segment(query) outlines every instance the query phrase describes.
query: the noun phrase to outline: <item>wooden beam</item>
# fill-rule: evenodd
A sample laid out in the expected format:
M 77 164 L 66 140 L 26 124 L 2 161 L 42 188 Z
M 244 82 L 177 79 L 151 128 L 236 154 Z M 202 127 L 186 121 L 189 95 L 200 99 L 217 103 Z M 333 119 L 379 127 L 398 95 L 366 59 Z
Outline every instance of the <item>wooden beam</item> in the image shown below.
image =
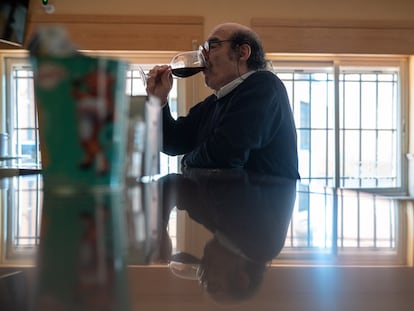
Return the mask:
M 26 45 L 33 32 L 39 27 L 45 25 L 61 25 L 65 27 L 72 41 L 82 50 L 109 50 L 142 51 L 170 51 L 189 50 L 193 48 L 194 44 L 201 44 L 204 34 L 204 18 L 195 16 L 130 16 L 76 15 L 61 15 L 51 14 L 49 15 L 32 15 L 29 17 L 25 41 Z
M 261 36 L 267 53 L 336 53 L 359 54 L 414 54 L 414 23 L 407 21 L 357 21 L 317 20 L 281 20 L 265 18 L 253 18 L 251 22 L 253 29 Z

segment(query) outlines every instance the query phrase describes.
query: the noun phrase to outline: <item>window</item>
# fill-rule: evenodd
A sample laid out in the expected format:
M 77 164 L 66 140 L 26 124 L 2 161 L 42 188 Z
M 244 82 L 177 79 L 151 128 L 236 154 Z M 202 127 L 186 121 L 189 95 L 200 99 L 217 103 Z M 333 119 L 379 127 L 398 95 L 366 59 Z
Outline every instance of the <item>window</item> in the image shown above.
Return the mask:
M 39 244 L 40 224 L 40 215 L 42 200 L 42 194 L 39 190 L 42 186 L 42 181 L 40 175 L 28 175 L 15 178 L 5 187 L 1 211 L 3 217 L 0 217 L 3 221 L 2 226 L 4 229 L 0 237 L 3 237 L 0 246 L 4 240 L 5 244 L 0 254 L 4 255 L 0 259 L 0 263 L 26 263 L 32 261 L 35 248 Z
M 6 70 L 6 95 L 8 104 L 6 108 L 6 130 L 9 134 L 9 142 L 13 155 L 18 155 L 19 159 L 13 160 L 13 166 L 41 166 L 38 130 L 36 105 L 34 105 L 33 72 L 30 64 L 27 58 L 5 58 Z M 126 95 L 145 95 L 146 93 L 144 85 L 141 81 L 141 77 L 135 65 L 131 64 L 127 74 Z M 162 173 L 174 172 L 178 170 L 178 164 L 177 157 L 170 157 L 161 153 L 160 165 Z M 177 117 L 178 112 L 177 97 L 177 83 L 174 83 L 169 99 L 169 103 L 173 116 Z M 145 70 L 149 70 L 153 65 L 148 64 L 142 66 Z
M 405 153 L 407 149 L 404 125 L 406 116 L 407 88 L 406 59 L 396 57 L 305 57 L 301 59 L 285 56 L 272 56 L 274 70 L 286 86 L 294 114 L 298 135 L 299 167 L 303 186 L 308 188 L 300 192 L 296 202 L 296 208 L 286 244 L 291 249 L 317 249 L 323 253 L 336 254 L 346 249 L 365 248 L 369 250 L 386 250 L 392 253 L 397 249 L 398 215 L 397 210 L 393 204 L 377 209 L 379 202 L 375 196 L 361 208 L 360 202 L 340 201 L 332 205 L 332 209 L 321 210 L 318 206 L 326 206 L 325 201 L 339 199 L 331 193 L 309 190 L 314 187 L 341 189 L 350 188 L 383 193 L 400 194 L 406 192 L 407 176 Z M 33 98 L 33 74 L 26 58 L 6 58 L 6 129 L 10 136 L 9 142 L 14 153 L 19 155 L 18 164 L 36 165 L 40 160 L 36 113 Z M 138 71 L 132 65 L 127 75 L 127 95 L 144 95 L 145 91 Z M 161 154 L 161 172 L 175 172 L 179 168 L 177 159 Z M 375 215 L 375 222 L 368 232 L 358 226 L 358 221 L 368 213 Z M 175 82 L 170 102 L 173 112 L 177 117 L 179 108 L 177 104 L 179 92 Z M 171 223 L 171 234 L 180 235 L 180 226 L 176 227 Z M 17 202 L 28 198 L 12 198 Z M 29 241 L 16 237 L 16 241 Z M 303 230 L 297 231 L 299 223 Z M 152 65 L 143 67 L 147 71 Z M 176 214 L 171 218 L 176 222 Z
M 308 61 L 276 60 L 273 63 L 274 70 L 285 84 L 290 98 L 296 122 L 298 134 L 299 168 L 302 181 L 343 188 L 357 188 L 396 191 L 402 192 L 406 190 L 406 151 L 404 127 L 404 99 L 405 63 L 404 59 L 354 59 L 346 57 L 333 59 Z M 6 58 L 6 121 L 6 130 L 9 134 L 9 143 L 13 154 L 19 155 L 18 165 L 35 165 L 40 163 L 40 157 L 37 127 L 36 108 L 33 104 L 33 74 L 30 66 L 25 58 Z M 145 90 L 138 71 L 132 64 L 127 76 L 127 95 L 145 95 Z M 162 154 L 162 171 L 177 170 L 177 159 L 172 159 Z M 174 114 L 178 115 L 177 96 L 177 84 L 174 84 L 170 102 Z M 153 65 L 148 65 L 143 68 L 147 70 Z
M 316 256 L 319 260 L 323 257 L 327 263 L 349 261 L 349 255 L 357 254 L 366 258 L 379 255 L 377 263 L 391 262 L 399 264 L 404 260 L 404 253 L 398 240 L 398 234 L 404 224 L 399 223 L 398 208 L 395 202 L 381 199 L 374 194 L 349 197 L 343 189 L 357 189 L 373 192 L 398 194 L 406 192 L 405 154 L 406 150 L 404 126 L 405 94 L 406 64 L 404 59 L 397 59 L 337 57 L 330 59 L 317 58 L 313 60 L 295 61 L 290 59 L 273 61 L 274 70 L 284 83 L 288 92 L 295 118 L 298 135 L 299 169 L 302 179 L 284 249 L 280 257 L 275 262 L 289 258 L 292 253 L 306 260 Z M 365 219 L 370 219 L 370 227 L 361 227 L 360 223 L 366 224 Z M 338 194 L 328 189 L 338 189 Z
M 403 92 L 405 80 L 405 68 L 406 64 L 404 59 L 354 59 L 345 57 L 328 60 L 306 61 L 273 61 L 274 70 L 284 83 L 287 89 L 296 121 L 298 136 L 299 168 L 303 183 L 310 182 L 332 187 L 366 189 L 381 191 L 402 192 L 406 191 L 405 154 L 406 150 L 404 129 L 401 124 L 405 123 L 403 111 L 405 107 Z
M 17 159 L 9 161 L 8 165 L 23 167 L 41 166 L 36 105 L 34 104 L 33 71 L 30 63 L 26 57 L 5 57 L 5 74 L 6 114 L 6 130 L 9 134 L 9 149 L 13 155 L 19 155 Z M 42 180 L 40 176 L 21 177 L 16 180 L 16 184 L 11 185 L 5 197 L 3 207 L 8 210 L 8 215 L 6 210 L 2 211 L 6 214 L 4 226 L 8 229 L 4 238 L 6 245 L 5 252 L 6 256 L 5 260 L 31 260 L 34 249 L 38 244 L 39 234 L 39 225 L 42 202 L 41 194 Z M 126 75 L 126 95 L 145 95 L 146 92 L 136 65 L 131 64 Z M 160 153 L 160 169 L 162 173 L 178 172 L 178 157 L 171 157 Z M 173 116 L 177 118 L 178 110 L 177 99 L 178 93 L 177 82 L 174 82 L 172 91 L 170 92 L 169 103 Z M 141 65 L 145 70 L 149 70 L 153 65 Z M 175 235 L 175 227 L 170 230 Z
M 294 261 L 298 263 L 334 264 L 349 265 L 355 264 L 360 265 L 402 265 L 407 264 L 407 251 L 404 247 L 405 243 L 404 239 L 409 235 L 407 228 L 407 219 L 403 214 L 406 207 L 397 201 L 373 194 L 356 191 L 350 191 L 310 185 L 301 185 L 297 193 L 296 203 L 287 235 L 284 248 L 281 253 L 273 262 L 275 264 Z
M 153 67 L 153 65 L 136 65 L 132 64 L 127 72 L 127 76 L 126 93 L 129 95 L 146 95 L 146 91 L 144 85 L 141 81 L 141 76 L 140 71 L 136 66 L 141 66 L 145 73 Z M 178 172 L 178 162 L 176 157 L 169 156 L 163 153 L 160 153 L 160 171 L 163 173 L 174 172 Z M 170 93 L 169 98 L 169 106 L 173 117 L 177 119 L 178 113 L 178 106 L 177 95 L 178 97 L 177 83 L 173 83 L 173 87 Z
M 398 113 L 400 107 L 399 102 L 399 68 L 365 68 L 353 69 L 345 66 L 340 68 L 339 83 L 339 107 L 340 169 L 340 186 L 350 188 L 393 188 L 401 186 L 401 175 L 399 171 L 399 162 L 401 130 L 398 126 L 399 122 Z
M 6 107 L 6 130 L 9 135 L 9 146 L 10 154 L 19 158 L 11 161 L 13 165 L 26 166 L 38 166 L 40 163 L 40 155 L 37 116 L 36 106 L 34 105 L 33 94 L 33 72 L 29 63 L 25 58 L 6 58 L 5 63 L 5 73 L 6 75 L 5 84 L 6 103 L 10 103 Z

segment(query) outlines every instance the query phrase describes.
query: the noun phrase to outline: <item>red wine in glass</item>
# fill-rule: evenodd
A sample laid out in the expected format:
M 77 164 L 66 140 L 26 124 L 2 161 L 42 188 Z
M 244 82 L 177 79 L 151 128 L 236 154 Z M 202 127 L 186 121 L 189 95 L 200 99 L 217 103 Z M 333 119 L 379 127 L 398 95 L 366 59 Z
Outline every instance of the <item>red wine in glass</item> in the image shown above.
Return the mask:
M 193 51 L 187 51 L 176 54 L 171 60 L 170 63 L 173 75 L 180 78 L 184 78 L 192 76 L 204 70 L 206 65 L 206 61 L 203 54 L 202 49 L 200 49 Z
M 183 78 L 189 77 L 198 73 L 204 70 L 206 68 L 204 67 L 198 66 L 200 67 L 192 67 L 174 68 L 172 69 L 172 73 L 173 75 L 178 77 Z
M 204 70 L 206 65 L 206 61 L 201 48 L 197 50 L 193 51 L 187 51 L 176 54 L 171 60 L 169 64 L 171 66 L 172 74 L 179 78 L 184 78 L 192 76 Z M 139 72 L 145 88 L 148 77 L 141 66 L 136 66 Z

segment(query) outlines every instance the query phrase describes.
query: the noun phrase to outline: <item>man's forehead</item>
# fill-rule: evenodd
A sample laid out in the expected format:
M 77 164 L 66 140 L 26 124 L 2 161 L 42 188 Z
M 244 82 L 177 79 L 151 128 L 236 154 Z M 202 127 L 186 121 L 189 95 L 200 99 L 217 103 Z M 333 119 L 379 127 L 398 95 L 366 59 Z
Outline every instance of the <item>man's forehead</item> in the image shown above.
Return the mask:
M 239 25 L 238 24 L 230 23 L 225 23 L 227 24 L 222 24 L 213 29 L 213 30 L 208 37 L 209 41 L 211 39 L 228 39 L 239 27 Z
M 232 32 L 223 30 L 224 29 L 218 29 L 214 31 L 208 36 L 208 40 L 219 40 L 226 39 L 230 36 Z

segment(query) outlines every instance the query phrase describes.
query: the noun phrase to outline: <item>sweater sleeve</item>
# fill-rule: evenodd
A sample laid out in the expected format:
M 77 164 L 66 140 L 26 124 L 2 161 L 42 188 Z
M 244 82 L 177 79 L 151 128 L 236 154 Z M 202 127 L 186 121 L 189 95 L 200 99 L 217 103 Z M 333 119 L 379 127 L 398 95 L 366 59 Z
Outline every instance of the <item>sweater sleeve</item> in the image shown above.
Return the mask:
M 197 143 L 197 137 L 200 124 L 207 113 L 206 111 L 210 101 L 210 96 L 204 101 L 193 106 L 187 115 L 178 117 L 176 120 L 172 117 L 169 106 L 167 105 L 163 108 L 162 113 L 163 125 L 162 123 L 163 141 L 163 146 L 162 151 L 167 154 L 173 156 L 187 153 L 194 149 Z

